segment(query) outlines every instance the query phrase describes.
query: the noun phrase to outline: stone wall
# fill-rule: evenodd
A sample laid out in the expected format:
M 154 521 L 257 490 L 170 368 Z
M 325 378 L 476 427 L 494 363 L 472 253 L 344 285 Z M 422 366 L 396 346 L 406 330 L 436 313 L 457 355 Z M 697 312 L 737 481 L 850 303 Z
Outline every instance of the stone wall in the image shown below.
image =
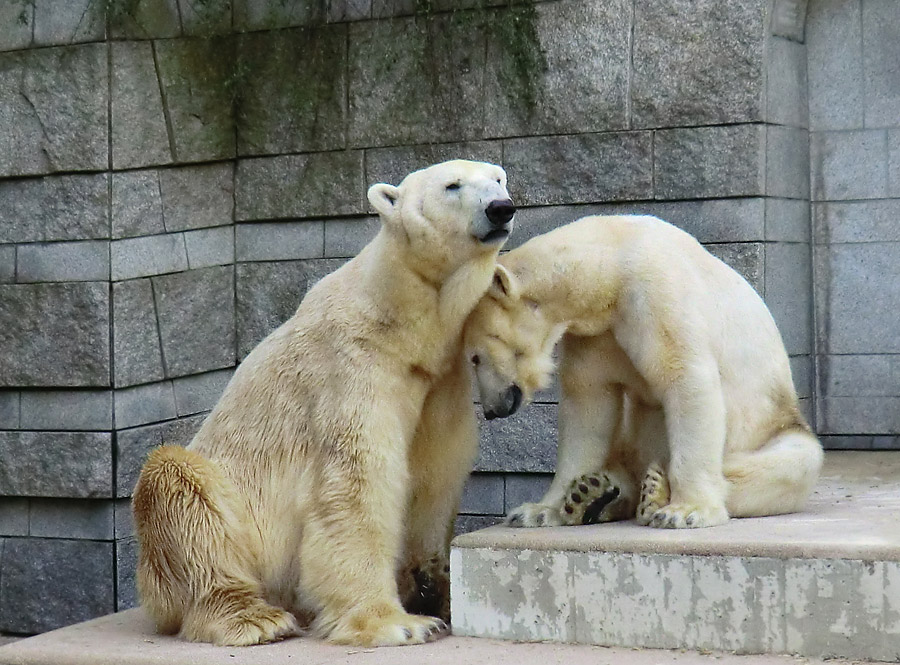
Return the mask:
M 895 67 L 900 9 L 886 0 L 811 0 L 808 40 L 804 41 L 805 2 L 798 0 L 560 0 L 450 12 L 451 0 L 436 0 L 424 15 L 408 0 L 217 0 L 141 0 L 110 17 L 99 0 L 0 0 L 0 631 L 37 632 L 133 605 L 135 550 L 128 501 L 143 457 L 156 444 L 188 442 L 240 361 L 258 341 L 293 312 L 308 286 L 355 254 L 378 230 L 364 193 L 373 181 L 395 182 L 414 168 L 455 156 L 504 164 L 520 213 L 510 246 L 587 213 L 632 211 L 656 214 L 691 232 L 745 276 L 764 297 L 783 332 L 804 408 L 830 446 L 898 447 L 896 347 L 896 264 L 897 130 L 885 129 L 900 90 Z M 553 388 L 517 417 L 483 425 L 481 455 L 463 501 L 459 530 L 490 523 L 516 504 L 539 495 L 554 467 L 557 390 Z M 519 26 L 522 37 L 507 43 L 496 38 L 501 26 Z M 847 92 L 865 80 L 865 95 L 847 104 Z M 810 151 L 814 219 L 810 218 Z M 510 50 L 522 41 L 531 52 Z

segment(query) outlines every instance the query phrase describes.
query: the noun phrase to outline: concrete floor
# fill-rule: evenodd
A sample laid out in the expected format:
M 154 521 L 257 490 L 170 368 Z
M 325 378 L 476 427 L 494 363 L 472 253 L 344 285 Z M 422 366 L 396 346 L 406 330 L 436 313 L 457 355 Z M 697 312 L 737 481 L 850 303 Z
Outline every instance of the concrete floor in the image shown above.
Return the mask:
M 0 648 L 0 665 L 288 665 L 292 663 L 311 665 L 464 665 L 472 664 L 513 665 L 823 665 L 827 661 L 786 656 L 740 656 L 728 653 L 615 648 L 547 643 L 526 643 L 462 637 L 448 637 L 429 644 L 405 647 L 370 649 L 335 646 L 311 639 L 295 638 L 280 643 L 254 647 L 234 648 L 188 643 L 172 637 L 158 636 L 141 610 L 136 609 L 94 620 L 28 639 Z M 840 665 L 854 661 L 828 660 L 829 665 Z
M 485 662 L 494 665 L 597 665 L 787 665 L 827 661 L 787 656 L 742 656 L 721 652 L 619 648 L 551 643 L 526 643 L 451 636 L 426 645 L 396 648 L 364 649 L 333 646 L 312 639 L 296 638 L 277 644 L 243 648 L 229 648 L 183 642 L 177 638 L 158 636 L 141 610 L 131 610 L 0 646 L 0 665 L 265 665 L 273 663 L 380 665 L 459 665 Z M 900 453 L 843 452 L 828 454 L 822 481 L 806 512 L 801 514 L 748 520 L 734 520 L 719 528 L 686 531 L 658 530 L 627 524 L 529 530 L 494 528 L 458 538 L 457 547 L 483 547 L 487 543 L 516 548 L 560 549 L 561 544 L 573 551 L 631 551 L 785 557 L 800 556 L 900 560 Z M 829 664 L 856 661 L 828 659 Z

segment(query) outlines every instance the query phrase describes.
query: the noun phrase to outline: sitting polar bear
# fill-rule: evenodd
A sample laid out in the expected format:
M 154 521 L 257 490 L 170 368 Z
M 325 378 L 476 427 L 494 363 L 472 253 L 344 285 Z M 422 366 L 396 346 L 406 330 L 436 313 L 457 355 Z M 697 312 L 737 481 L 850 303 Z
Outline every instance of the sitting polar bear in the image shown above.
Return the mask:
M 304 621 L 311 621 L 314 633 L 337 643 L 369 646 L 419 643 L 447 628 L 441 619 L 406 613 L 397 590 L 409 608 L 448 617 L 447 549 L 458 500 L 476 452 L 478 437 L 461 331 L 466 318 L 490 285 L 498 252 L 509 232 L 514 211 L 501 167 L 455 160 L 412 173 L 398 186 L 373 184 L 367 196 L 383 222 L 379 234 L 358 256 L 311 288 L 294 315 L 250 352 L 188 448 L 162 446 L 150 454 L 135 488 L 133 506 L 140 549 L 137 574 L 142 602 L 162 633 L 178 632 L 188 640 L 234 645 L 262 643 L 295 633 Z
M 539 503 L 521 505 L 508 515 L 509 524 L 527 526 L 592 523 L 637 517 L 640 524 L 674 528 L 713 526 L 735 517 L 779 514 L 800 510 L 816 481 L 824 452 L 799 411 L 785 348 L 769 311 L 754 290 L 736 272 L 710 254 L 690 235 L 652 216 L 587 217 L 533 239 L 500 258 L 493 285 L 467 322 L 466 344 L 472 354 L 486 418 L 508 416 L 545 384 L 553 368 L 551 353 L 561 337 L 558 466 L 552 484 Z

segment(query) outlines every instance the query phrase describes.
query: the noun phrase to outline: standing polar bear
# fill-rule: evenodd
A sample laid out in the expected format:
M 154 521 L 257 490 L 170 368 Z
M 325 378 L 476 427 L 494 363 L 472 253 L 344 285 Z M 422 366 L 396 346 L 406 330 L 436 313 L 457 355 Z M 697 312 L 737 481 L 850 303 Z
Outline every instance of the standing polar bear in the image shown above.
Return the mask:
M 476 452 L 478 441 L 466 358 L 461 345 L 464 320 L 491 283 L 498 251 L 509 233 L 514 212 L 502 168 L 489 164 L 454 160 L 412 173 L 398 186 L 373 184 L 367 198 L 383 220 L 379 235 L 355 258 L 313 286 L 292 317 L 260 343 L 241 364 L 221 398 L 187 449 L 167 445 L 151 453 L 136 484 L 133 505 L 140 550 L 137 574 L 142 603 L 162 632 L 179 634 L 189 640 L 231 645 L 261 644 L 293 633 L 309 620 L 314 633 L 337 643 L 369 646 L 419 643 L 447 628 L 441 618 L 409 615 L 401 604 L 448 618 L 447 548 L 458 500 Z
M 553 367 L 551 352 L 561 338 L 558 464 L 552 484 L 539 503 L 527 503 L 510 512 L 508 523 L 529 526 L 592 523 L 637 517 L 640 524 L 673 528 L 713 526 L 735 517 L 770 515 L 800 510 L 818 476 L 824 453 L 799 411 L 785 348 L 767 307 L 748 283 L 682 230 L 650 216 L 587 217 L 533 239 L 500 258 L 493 286 L 472 314 L 465 333 L 487 418 L 508 416 L 545 384 Z

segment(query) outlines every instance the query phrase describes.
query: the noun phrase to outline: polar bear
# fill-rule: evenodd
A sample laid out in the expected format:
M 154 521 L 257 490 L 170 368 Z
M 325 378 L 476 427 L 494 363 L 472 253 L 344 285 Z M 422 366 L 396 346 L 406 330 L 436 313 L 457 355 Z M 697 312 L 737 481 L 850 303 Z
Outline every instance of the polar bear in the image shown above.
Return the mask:
M 355 258 L 314 285 L 293 316 L 258 345 L 240 365 L 221 398 L 187 448 L 165 446 L 149 454 L 134 493 L 133 507 L 139 544 L 138 585 L 143 605 L 162 632 L 221 645 L 247 645 L 280 639 L 309 623 L 312 633 L 336 643 L 369 646 L 419 643 L 446 630 L 448 615 L 447 549 L 458 500 L 474 459 L 478 441 L 467 360 L 461 347 L 464 320 L 490 285 L 498 251 L 511 230 L 514 213 L 502 168 L 486 163 L 451 160 L 410 174 L 398 185 L 374 184 L 367 197 L 382 219 L 381 231 Z M 399 595 L 412 611 L 432 612 L 441 618 L 406 613 Z
M 751 286 L 729 267 L 707 252 L 692 236 L 663 221 L 647 216 L 587 217 L 533 239 L 500 258 L 492 287 L 470 316 L 465 333 L 487 418 L 509 416 L 546 384 L 553 369 L 552 352 L 560 339 L 560 386 L 558 464 L 552 484 L 539 503 L 527 503 L 511 511 L 507 522 L 515 526 L 579 524 L 637 517 L 639 524 L 668 528 L 703 527 L 724 523 L 729 517 L 761 516 L 797 511 L 804 505 L 820 470 L 824 452 L 800 413 L 784 345 L 769 311 Z

